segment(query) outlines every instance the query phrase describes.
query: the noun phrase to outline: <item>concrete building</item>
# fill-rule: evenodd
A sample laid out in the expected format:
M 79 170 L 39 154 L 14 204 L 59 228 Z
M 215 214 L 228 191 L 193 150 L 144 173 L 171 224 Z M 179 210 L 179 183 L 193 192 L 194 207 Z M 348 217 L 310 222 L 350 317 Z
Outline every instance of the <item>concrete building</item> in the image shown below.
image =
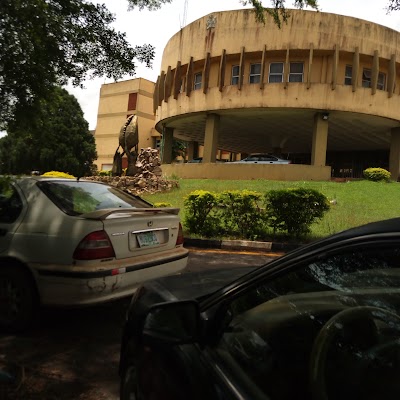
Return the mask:
M 160 73 L 154 89 L 153 107 L 156 130 L 163 135 L 162 159 L 164 173 L 193 178 L 210 177 L 245 179 L 253 178 L 326 180 L 333 176 L 361 176 L 363 168 L 379 166 L 389 169 L 394 179 L 398 179 L 400 166 L 400 80 L 399 55 L 400 33 L 383 26 L 355 18 L 321 12 L 293 10 L 287 23 L 279 29 L 268 16 L 265 25 L 257 23 L 252 10 L 242 9 L 211 14 L 197 20 L 182 29 L 171 38 L 164 49 Z M 215 162 L 218 150 L 232 153 L 273 152 L 293 160 L 291 165 L 245 165 Z M 189 142 L 189 158 L 195 157 L 199 146 L 204 146 L 203 164 L 172 164 L 172 137 Z M 105 123 L 110 112 L 103 106 L 101 121 Z M 113 108 L 111 96 L 107 101 L 108 108 Z M 104 150 L 98 148 L 100 158 Z M 114 128 L 119 129 L 120 121 Z
M 139 137 L 139 149 L 149 147 L 156 148 L 160 140 L 160 135 L 155 129 L 155 117 L 153 111 L 153 98 L 155 83 L 142 78 L 101 85 L 95 138 L 98 158 L 95 162 L 99 170 L 110 170 L 112 166 L 114 154 L 119 145 L 119 133 L 128 116 L 134 114 L 138 115 Z M 127 167 L 127 161 L 125 157 L 123 160 L 123 168 Z

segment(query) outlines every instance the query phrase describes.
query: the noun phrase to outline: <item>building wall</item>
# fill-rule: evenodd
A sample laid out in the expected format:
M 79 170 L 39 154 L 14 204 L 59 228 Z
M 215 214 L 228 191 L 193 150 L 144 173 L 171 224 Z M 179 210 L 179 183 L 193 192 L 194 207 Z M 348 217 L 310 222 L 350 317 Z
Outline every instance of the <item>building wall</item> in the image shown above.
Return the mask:
M 184 28 L 170 39 L 164 50 L 161 71 L 171 70 L 171 80 L 176 74 L 177 61 L 181 62 L 181 74 L 186 84 L 183 91 L 175 99 L 173 92 L 168 98 L 159 95 L 156 100 L 157 124 L 165 119 L 189 113 L 246 107 L 260 107 L 309 108 L 348 111 L 375 115 L 399 120 L 400 94 L 400 82 L 399 53 L 400 33 L 386 27 L 355 18 L 310 11 L 293 10 L 287 23 L 280 30 L 269 17 L 265 25 L 256 22 L 252 10 L 237 10 L 217 13 L 203 17 Z M 269 67 L 272 62 L 288 62 L 285 67 L 294 62 L 304 63 L 302 83 L 287 82 L 283 85 L 268 82 Z M 383 90 L 362 87 L 363 68 L 375 69 L 386 76 Z M 207 90 L 194 90 L 189 86 L 194 74 L 203 72 L 203 83 L 205 79 L 204 66 L 207 52 L 210 54 L 209 81 Z M 262 85 L 249 83 L 250 63 L 261 63 L 265 48 L 265 72 Z M 358 78 L 355 87 L 345 84 L 346 65 L 353 65 L 355 54 L 359 54 Z M 243 86 L 239 89 L 230 83 L 232 66 L 240 63 L 242 51 L 244 55 L 243 71 Z M 220 64 L 224 50 L 226 55 L 223 88 L 217 86 L 221 83 Z M 215 18 L 215 27 L 207 29 L 210 18 Z M 394 92 L 389 86 L 392 76 L 395 82 Z M 192 72 L 185 76 L 190 66 L 190 60 L 193 60 Z M 392 58 L 395 69 L 391 72 L 390 67 Z M 379 61 L 374 64 L 374 58 Z
M 138 116 L 139 135 L 139 148 L 155 147 L 155 137 L 160 137 L 159 133 L 154 130 L 153 97 L 155 83 L 142 78 L 101 85 L 96 131 L 95 129 L 95 136 L 98 158 L 95 162 L 99 169 L 109 169 L 112 164 L 115 152 L 119 145 L 118 139 L 119 133 L 125 122 L 128 115 L 135 114 Z M 136 97 L 136 106 L 130 109 L 129 105 L 130 99 L 130 95 Z
M 177 176 L 181 178 L 200 179 L 224 179 L 228 180 L 233 179 L 238 180 L 261 179 L 288 181 L 308 181 L 312 180 L 319 181 L 325 181 L 330 179 L 331 173 L 331 168 L 325 166 L 319 167 L 308 165 L 297 165 L 293 164 L 285 165 L 265 165 L 257 164 L 249 165 L 225 163 L 207 163 L 203 164 L 199 163 L 188 163 L 184 164 L 162 164 L 163 175 L 168 176 Z

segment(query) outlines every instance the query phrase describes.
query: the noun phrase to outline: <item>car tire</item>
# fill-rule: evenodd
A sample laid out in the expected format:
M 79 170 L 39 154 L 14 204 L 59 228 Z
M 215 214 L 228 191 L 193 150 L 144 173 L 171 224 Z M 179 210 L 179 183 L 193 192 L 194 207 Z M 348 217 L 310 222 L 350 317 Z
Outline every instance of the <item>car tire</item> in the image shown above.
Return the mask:
M 120 392 L 120 400 L 144 400 L 144 398 L 139 391 L 137 375 L 137 370 L 134 364 L 130 364 L 125 368 L 123 373 L 121 377 Z
M 36 316 L 38 308 L 38 298 L 36 290 L 31 278 L 27 272 L 22 267 L 17 264 L 0 262 L 0 329 L 5 331 L 14 333 L 22 331 L 29 327 Z

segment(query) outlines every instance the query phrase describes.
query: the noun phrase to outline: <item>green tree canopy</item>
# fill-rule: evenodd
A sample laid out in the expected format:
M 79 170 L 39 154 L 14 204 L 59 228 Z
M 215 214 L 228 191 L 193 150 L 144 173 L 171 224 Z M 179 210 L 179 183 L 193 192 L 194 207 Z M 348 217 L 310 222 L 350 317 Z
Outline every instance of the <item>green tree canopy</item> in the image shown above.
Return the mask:
M 84 119 L 82 110 L 76 98 L 64 89 L 55 87 L 48 96 L 48 100 L 40 100 L 35 102 L 30 113 L 24 116 L 16 115 L 15 119 L 8 124 L 8 135 L 0 140 L 0 151 L 1 173 L 18 174 L 29 173 L 33 170 L 38 170 L 42 173 L 53 170 L 71 173 L 76 176 L 82 176 L 88 172 L 93 162 L 97 157 L 96 153 L 94 136 L 88 131 L 88 122 Z
M 135 74 L 135 61 L 145 62 L 149 67 L 154 56 L 154 47 L 148 44 L 133 47 L 127 42 L 125 33 L 117 32 L 111 25 L 115 18 L 104 5 L 100 5 L 84 0 L 0 0 L 0 128 L 4 128 L 16 111 L 16 107 L 27 108 L 38 98 L 45 98 L 54 85 L 63 86 L 71 79 L 74 85 L 79 85 L 87 78 L 101 76 L 118 79 L 127 74 Z

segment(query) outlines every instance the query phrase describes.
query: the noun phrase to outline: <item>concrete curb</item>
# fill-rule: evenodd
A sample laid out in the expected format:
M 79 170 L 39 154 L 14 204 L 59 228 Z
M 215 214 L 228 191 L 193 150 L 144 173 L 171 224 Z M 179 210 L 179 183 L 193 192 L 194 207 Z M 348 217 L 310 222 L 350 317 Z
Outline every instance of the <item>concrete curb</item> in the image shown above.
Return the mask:
M 206 239 L 184 238 L 184 245 L 188 247 L 192 247 L 208 249 L 215 249 L 234 250 L 249 251 L 272 252 L 285 251 L 285 252 L 301 247 L 301 244 L 286 243 L 274 242 L 252 241 L 238 240 L 224 240 Z

